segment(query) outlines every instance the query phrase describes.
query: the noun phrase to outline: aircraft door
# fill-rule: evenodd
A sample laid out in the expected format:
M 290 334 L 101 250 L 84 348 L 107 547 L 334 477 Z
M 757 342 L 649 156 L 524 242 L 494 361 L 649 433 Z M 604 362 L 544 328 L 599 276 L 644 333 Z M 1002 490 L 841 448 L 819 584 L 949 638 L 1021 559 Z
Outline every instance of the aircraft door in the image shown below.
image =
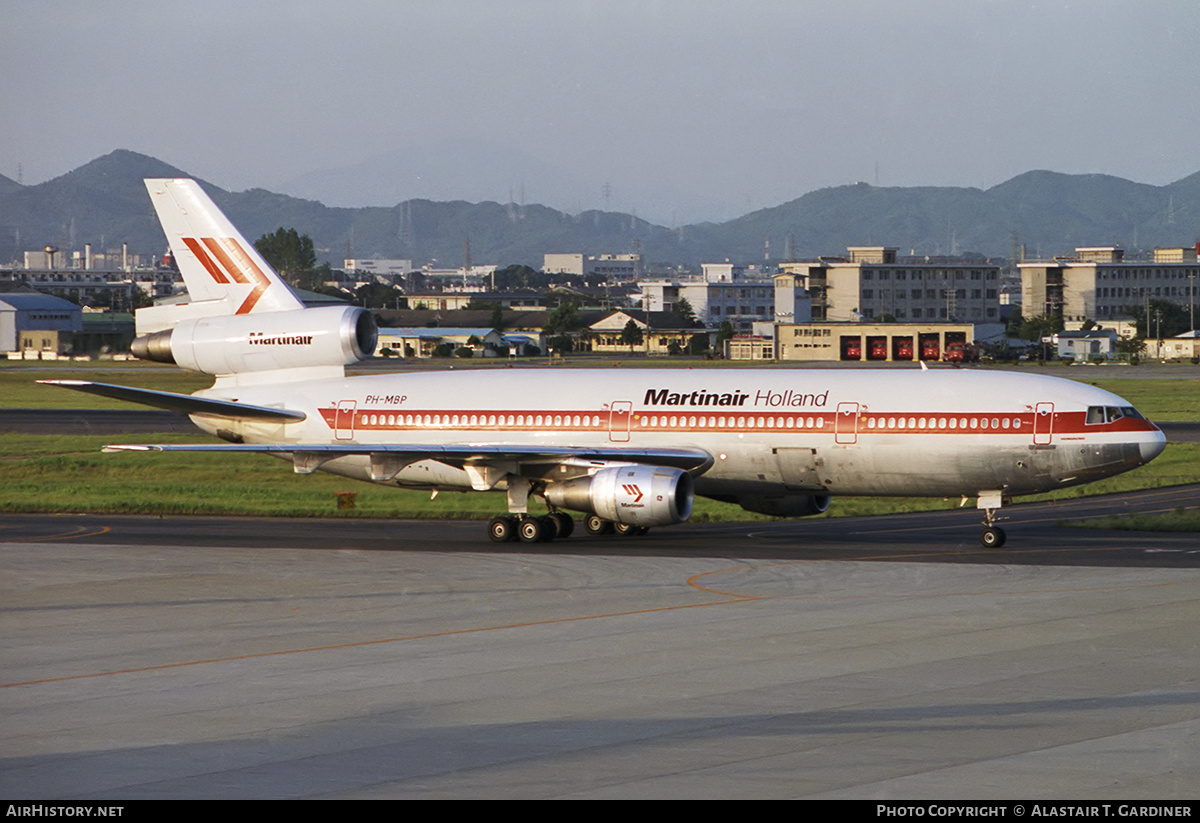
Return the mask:
M 335 439 L 340 440 L 353 440 L 354 434 L 357 400 L 343 400 L 338 403 L 335 419 Z
M 609 437 L 611 442 L 628 442 L 630 438 L 630 433 L 632 417 L 632 401 L 615 401 L 610 404 L 609 423 Z
M 1054 404 L 1050 402 L 1040 402 L 1035 406 L 1034 423 L 1034 432 L 1033 439 L 1034 445 L 1050 445 L 1052 440 L 1053 428 Z
M 859 403 L 843 402 L 838 404 L 835 420 L 835 443 L 844 445 L 857 444 L 857 432 Z

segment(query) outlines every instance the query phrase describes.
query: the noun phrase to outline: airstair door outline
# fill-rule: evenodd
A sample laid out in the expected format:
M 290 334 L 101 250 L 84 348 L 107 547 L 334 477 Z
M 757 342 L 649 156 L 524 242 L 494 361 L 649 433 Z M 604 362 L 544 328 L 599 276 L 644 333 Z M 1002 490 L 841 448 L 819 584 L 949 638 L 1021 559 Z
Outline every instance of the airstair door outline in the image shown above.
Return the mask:
M 1053 433 L 1054 406 L 1053 402 L 1040 402 L 1035 406 L 1034 423 L 1034 432 L 1033 439 L 1034 445 L 1051 445 Z
M 857 444 L 857 431 L 859 412 L 859 404 L 855 402 L 842 402 L 838 404 L 835 420 L 835 443 L 845 445 Z
M 628 442 L 630 438 L 630 433 L 632 418 L 632 401 L 615 401 L 610 404 L 609 419 L 609 439 L 613 442 Z
M 353 440 L 357 405 L 357 400 L 344 400 L 338 402 L 335 418 L 335 439 L 340 440 Z

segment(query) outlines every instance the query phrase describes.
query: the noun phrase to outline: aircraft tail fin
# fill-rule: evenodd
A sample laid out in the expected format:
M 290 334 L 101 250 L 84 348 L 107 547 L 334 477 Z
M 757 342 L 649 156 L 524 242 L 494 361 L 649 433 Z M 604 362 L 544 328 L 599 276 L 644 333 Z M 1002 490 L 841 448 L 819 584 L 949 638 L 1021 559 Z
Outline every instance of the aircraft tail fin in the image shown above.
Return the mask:
M 273 269 L 241 234 L 193 179 L 145 179 L 145 184 L 193 303 L 204 303 L 206 315 L 231 315 L 303 309 L 304 305 Z

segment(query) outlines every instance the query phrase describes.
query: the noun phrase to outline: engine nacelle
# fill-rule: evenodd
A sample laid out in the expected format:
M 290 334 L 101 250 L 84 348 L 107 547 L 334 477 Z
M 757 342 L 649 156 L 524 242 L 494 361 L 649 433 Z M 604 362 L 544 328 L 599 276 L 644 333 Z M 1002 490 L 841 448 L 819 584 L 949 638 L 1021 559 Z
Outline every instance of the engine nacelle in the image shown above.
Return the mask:
M 371 313 L 359 307 L 325 307 L 291 311 L 206 317 L 184 320 L 173 327 L 136 338 L 130 349 L 138 358 L 172 363 L 189 370 L 215 375 L 328 365 L 345 365 L 360 361 L 372 355 L 377 342 L 377 328 Z
M 830 495 L 782 495 L 778 496 L 756 495 L 739 495 L 732 500 L 739 506 L 748 511 L 779 517 L 805 517 L 823 513 L 828 509 L 830 502 Z
M 693 481 L 688 473 L 675 468 L 637 465 L 621 465 L 600 469 L 590 476 L 548 484 L 545 493 L 546 500 L 556 506 L 595 514 L 612 522 L 645 527 L 668 525 L 683 522 L 690 516 L 694 502 Z

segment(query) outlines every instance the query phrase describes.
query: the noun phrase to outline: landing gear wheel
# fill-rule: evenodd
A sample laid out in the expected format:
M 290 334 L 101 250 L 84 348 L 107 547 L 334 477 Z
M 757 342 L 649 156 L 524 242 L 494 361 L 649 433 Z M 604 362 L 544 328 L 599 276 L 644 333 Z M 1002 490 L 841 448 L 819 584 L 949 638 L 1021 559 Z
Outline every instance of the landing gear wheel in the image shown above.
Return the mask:
M 496 516 L 488 523 L 488 529 L 489 537 L 495 542 L 511 542 L 517 539 L 517 523 L 514 518 L 506 516 Z
M 980 536 L 980 541 L 983 546 L 988 549 L 999 548 L 1003 546 L 1006 540 L 1006 533 L 1001 527 L 990 526 L 983 529 Z
M 613 523 L 593 514 L 588 516 L 585 520 L 584 525 L 588 534 L 598 536 L 612 533 L 613 529 Z
M 556 521 L 557 527 L 557 536 L 560 538 L 568 538 L 573 532 L 575 524 L 570 515 L 560 511 L 548 515 Z
M 533 543 L 542 542 L 545 538 L 545 529 L 540 519 L 531 517 L 522 517 L 518 523 L 517 530 L 520 541 L 526 543 Z
M 560 536 L 560 528 L 558 519 L 552 514 L 548 514 L 536 519 L 541 523 L 543 531 L 543 540 L 548 543 Z
M 613 526 L 616 535 L 623 537 L 635 537 L 645 535 L 649 528 L 626 524 L 618 523 Z

